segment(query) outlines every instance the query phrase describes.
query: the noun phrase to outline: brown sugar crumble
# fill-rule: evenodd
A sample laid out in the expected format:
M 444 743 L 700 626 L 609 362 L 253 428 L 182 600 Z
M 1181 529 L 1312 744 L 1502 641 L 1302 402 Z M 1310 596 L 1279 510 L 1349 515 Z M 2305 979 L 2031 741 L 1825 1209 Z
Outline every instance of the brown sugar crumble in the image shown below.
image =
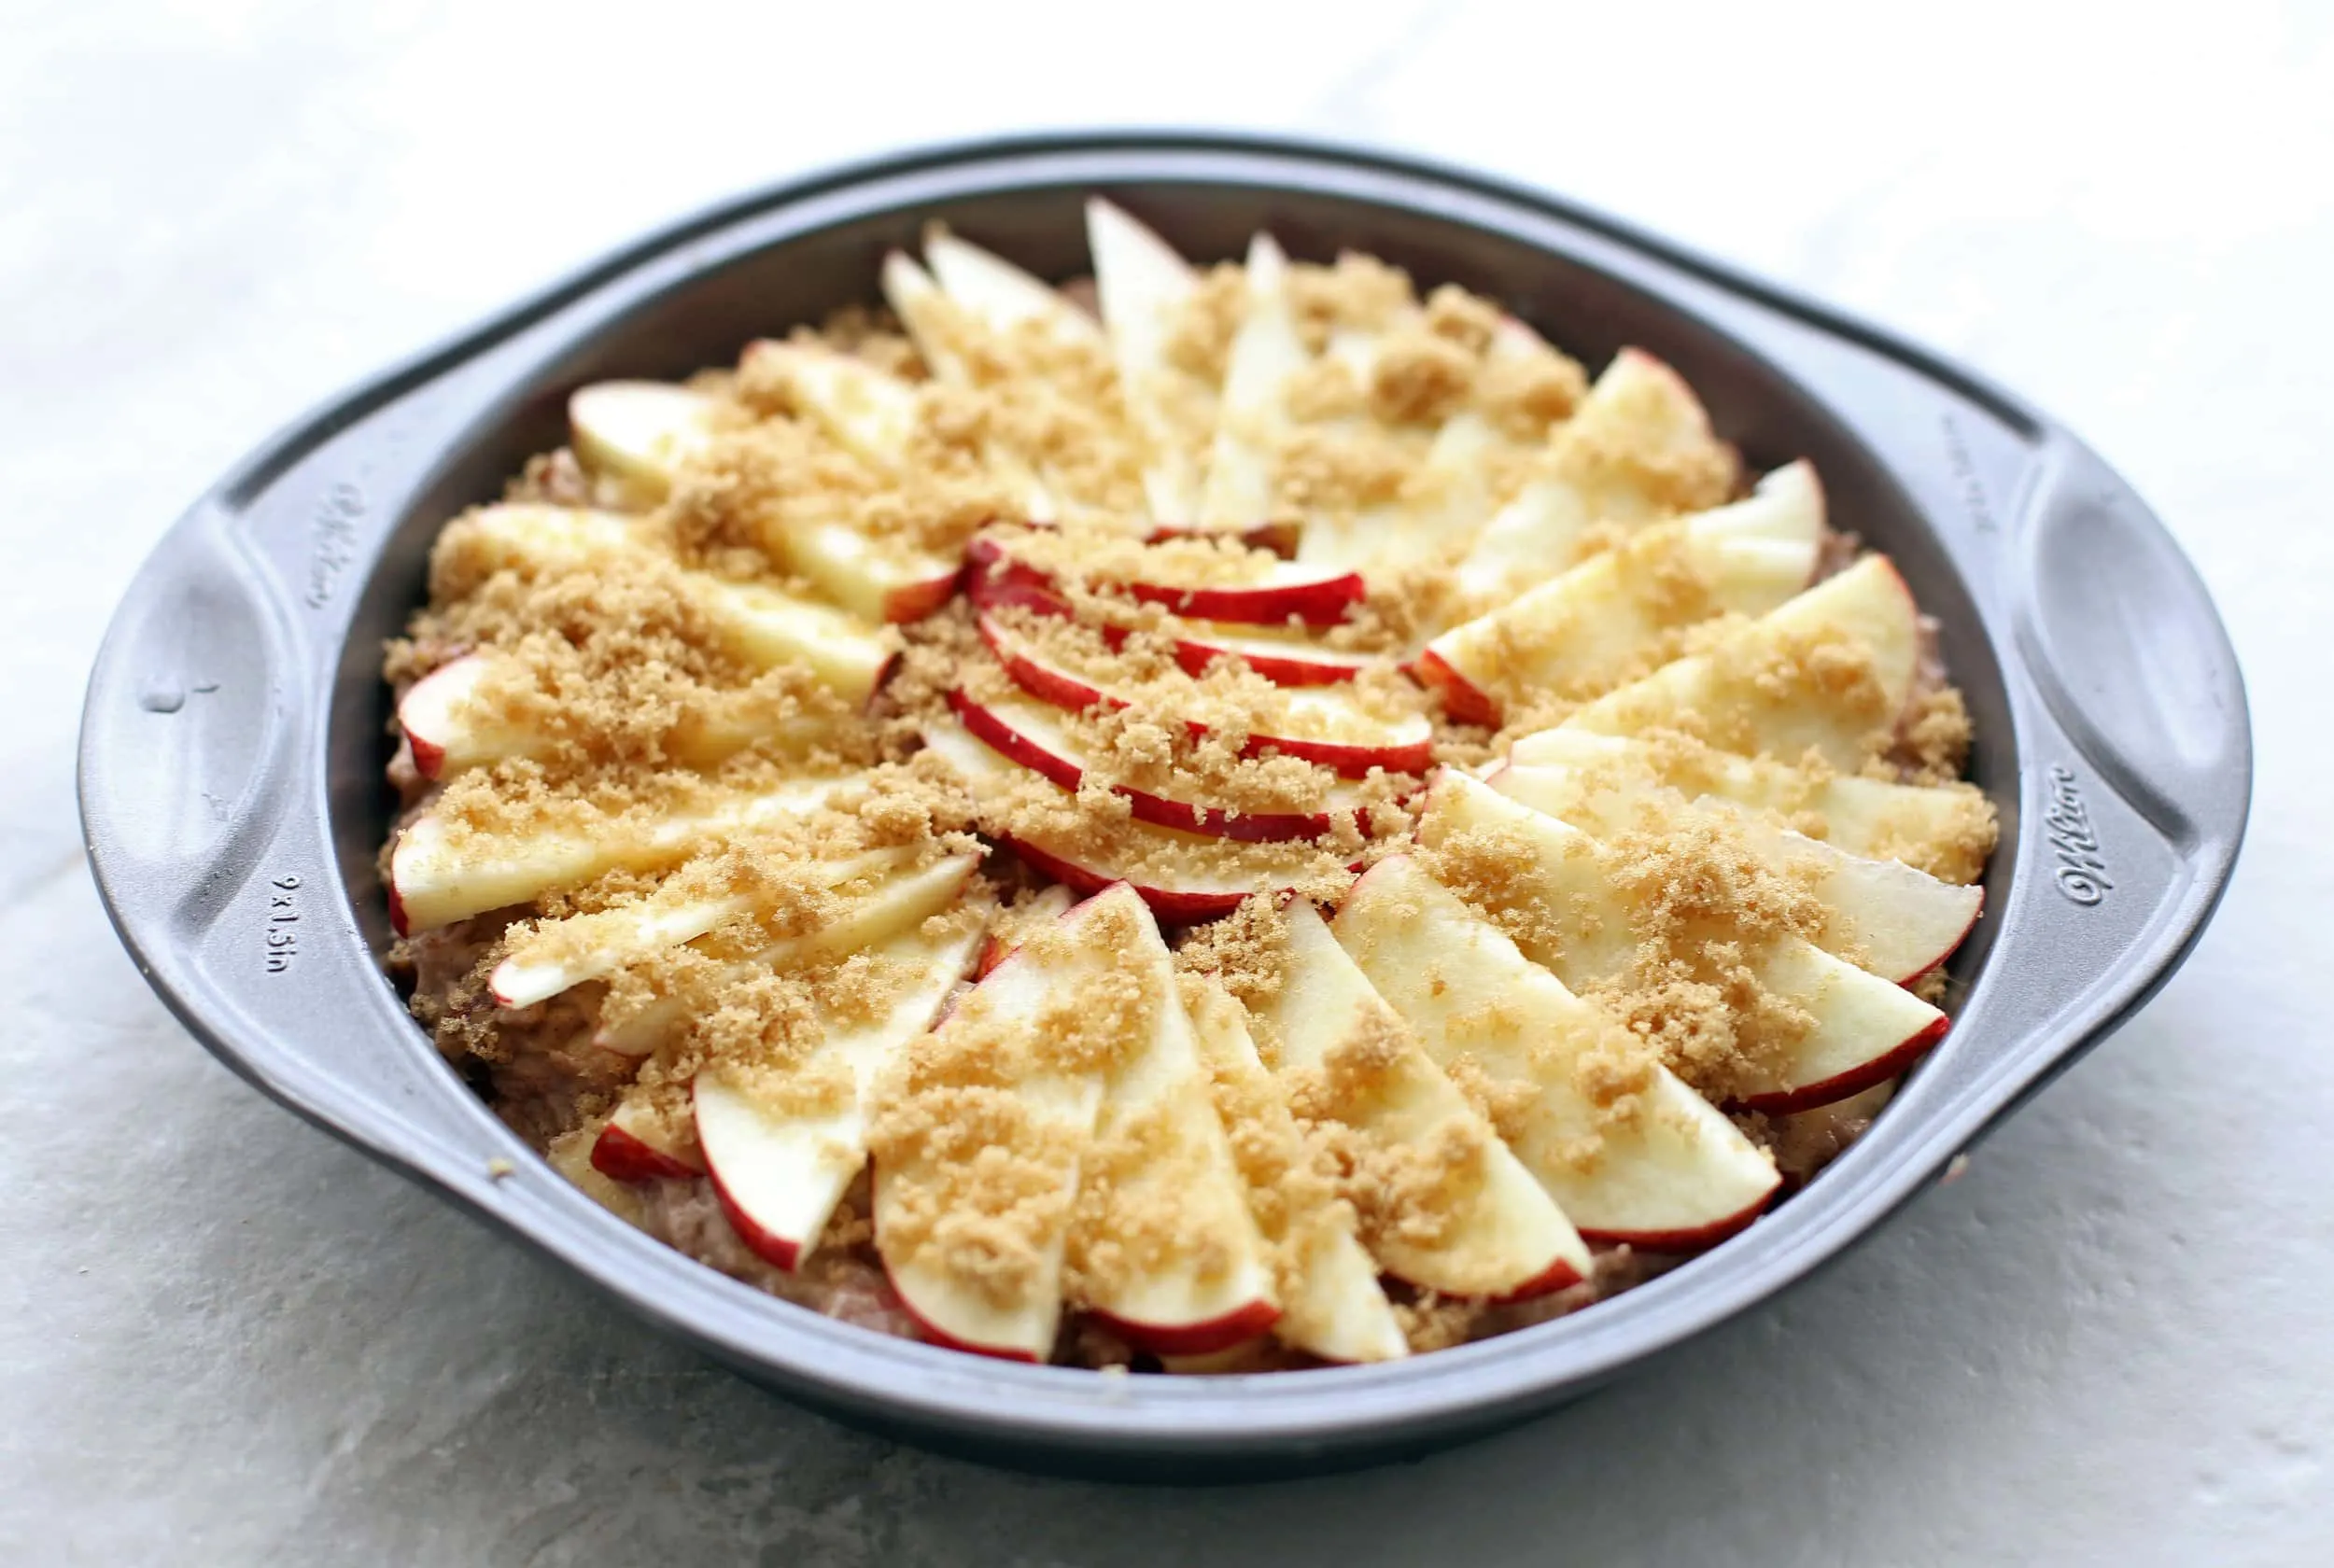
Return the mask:
M 430 556 L 428 596 L 382 661 L 402 722 L 390 775 L 403 809 L 381 860 L 401 935 L 389 961 L 440 1051 L 566 1178 L 649 1235 L 775 1296 L 880 1333 L 955 1339 L 916 1304 L 944 1287 L 970 1320 L 1027 1323 L 1036 1358 L 1115 1371 L 1225 1372 L 1315 1366 L 1371 1323 L 1369 1356 L 1428 1352 L 1576 1311 L 1674 1266 L 1688 1249 L 1587 1236 L 1570 1283 L 1522 1298 L 1459 1267 L 1503 1150 L 1529 1142 L 1585 1179 L 1655 1120 L 1651 1086 L 1674 1073 L 1795 1188 L 1881 1114 L 1891 1080 L 1810 1109 L 1748 1111 L 1818 1025 L 1774 980 L 1776 955 L 1823 936 L 1830 906 L 1808 863 L 1772 861 L 1744 822 L 1835 838 L 1960 887 L 1979 879 L 1997 833 L 1991 805 L 1963 779 L 1973 724 L 1925 627 L 1909 700 L 1860 634 L 1732 614 L 1686 546 L 1685 518 L 1742 495 L 1742 469 L 1669 371 L 1639 358 L 1598 378 L 1491 301 L 1357 253 L 1287 267 L 1282 374 L 1270 419 L 1234 426 L 1226 380 L 1258 343 L 1249 271 L 1229 262 L 1154 279 L 1166 302 L 1139 334 L 1102 315 L 1093 285 L 1032 292 L 935 231 L 932 269 L 886 264 L 887 310 L 855 306 L 760 341 L 676 389 L 655 440 L 598 427 L 528 461 L 498 501 L 448 521 Z M 1304 943 L 1371 868 L 1401 855 L 1613 1024 L 1593 1051 L 1437 1062 L 1416 1023 L 1374 996 L 1329 1022 Z M 770 1127 L 822 1127 L 849 1163 L 799 1252 L 778 1248 L 731 1185 L 698 1099 L 717 1082 Z M 1586 572 L 1635 630 L 1623 642 L 1484 635 L 1473 722 L 1418 674 L 1422 650 L 1555 574 Z M 1561 841 L 1469 817 L 1446 780 L 1491 775 L 1527 736 L 1577 732 L 1626 738 L 1614 761 L 1566 763 L 1580 810 Z M 1522 589 L 1488 592 L 1461 570 L 1493 516 L 1551 497 L 1579 524 Z M 1270 1309 L 1227 1346 L 1157 1335 L 1129 1312 L 1165 1279 L 1236 1295 L 1248 1269 Z M 1253 526 L 1202 533 L 1194 508 L 1228 433 L 1258 472 Z M 1588 1111 L 1564 1140 L 1533 1137 L 1556 1073 Z M 1708 700 L 1680 710 L 1658 675 L 1700 656 Z M 1820 578 L 1860 558 L 1853 538 L 1831 531 Z M 1498 1024 L 1509 999 L 1484 996 L 1462 1023 Z M 1931 1003 L 1948 995 L 1942 969 L 1911 984 Z

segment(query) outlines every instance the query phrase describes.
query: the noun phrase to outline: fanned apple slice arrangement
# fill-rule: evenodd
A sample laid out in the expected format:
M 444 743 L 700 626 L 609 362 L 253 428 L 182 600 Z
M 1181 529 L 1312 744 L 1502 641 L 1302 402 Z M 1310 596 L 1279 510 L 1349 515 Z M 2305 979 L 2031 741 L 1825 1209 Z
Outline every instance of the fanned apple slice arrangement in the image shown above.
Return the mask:
M 572 395 L 570 444 L 440 535 L 427 608 L 390 654 L 407 808 L 382 863 L 418 1015 L 595 1196 L 678 1246 L 814 1308 L 871 1289 L 933 1343 L 1033 1363 L 1143 1353 L 1171 1370 L 1374 1361 L 1544 1318 L 1621 1287 L 1617 1249 L 1682 1254 L 1737 1234 L 1806 1170 L 1778 1166 L 1792 1120 L 1892 1081 L 1946 1032 L 1939 970 L 1979 917 L 1992 808 L 1956 775 L 1967 728 L 1892 565 L 1843 548 L 1811 465 L 1790 462 L 1749 486 L 1683 378 L 1636 348 L 1595 377 L 1496 306 L 1356 255 L 1308 266 L 1258 234 L 1239 264 L 1195 268 L 1124 211 L 1089 203 L 1093 306 L 947 232 L 880 266 L 887 321 L 862 315 L 750 345 L 733 370 L 680 384 L 600 382 Z

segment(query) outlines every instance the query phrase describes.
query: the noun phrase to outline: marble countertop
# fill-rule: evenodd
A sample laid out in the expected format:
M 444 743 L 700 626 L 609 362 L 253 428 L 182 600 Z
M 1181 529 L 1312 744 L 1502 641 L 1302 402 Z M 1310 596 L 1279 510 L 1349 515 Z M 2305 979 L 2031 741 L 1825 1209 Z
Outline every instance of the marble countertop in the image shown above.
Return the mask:
M 7 8 L 0 63 L 0 417 L 8 435 L 0 679 L 15 718 L 0 735 L 0 1051 L 11 1113 L 0 1228 L 0 1553 L 28 1563 L 760 1562 L 1119 1565 L 1188 1561 L 2306 1563 L 2334 1558 L 2334 1062 L 2323 1006 L 2334 876 L 2322 781 L 2334 772 L 2322 645 L 2334 554 L 2325 486 L 2334 350 L 2334 12 L 2230 0 L 2180 27 L 2108 35 L 2069 6 L 1610 7 L 1594 19 L 1523 4 L 1347 4 L 1334 12 L 1206 0 L 1138 13 L 1032 6 L 638 8 L 91 2 Z M 2169 519 L 2221 602 L 2249 679 L 2259 758 L 2252 838 L 2219 920 L 2158 1001 L 1868 1245 L 1819 1279 L 1566 1413 L 1460 1452 L 1355 1477 L 1202 1492 L 1057 1484 L 936 1459 L 841 1430 L 736 1382 L 259 1098 L 202 1053 L 148 994 L 110 936 L 80 855 L 70 777 L 81 684 L 112 603 L 167 523 L 232 458 L 316 399 L 651 225 L 709 200 L 843 156 L 974 131 L 1131 122 L 1257 126 L 1361 138 L 1500 170 L 1601 205 L 1900 329 L 2018 387 L 2086 435 Z

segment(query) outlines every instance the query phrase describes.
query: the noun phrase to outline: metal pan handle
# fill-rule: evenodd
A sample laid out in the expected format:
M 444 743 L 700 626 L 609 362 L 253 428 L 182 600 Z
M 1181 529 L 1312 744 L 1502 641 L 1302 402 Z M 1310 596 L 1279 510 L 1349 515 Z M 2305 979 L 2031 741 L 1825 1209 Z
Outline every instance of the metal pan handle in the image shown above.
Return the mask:
M 2012 614 L 2018 644 L 2052 716 L 2122 797 L 2182 849 L 2242 825 L 2250 793 L 2250 741 L 2244 689 L 2235 656 L 2203 584 L 2163 526 L 2121 478 L 2079 441 L 2060 431 L 2046 446 L 2020 541 L 2024 552 Z

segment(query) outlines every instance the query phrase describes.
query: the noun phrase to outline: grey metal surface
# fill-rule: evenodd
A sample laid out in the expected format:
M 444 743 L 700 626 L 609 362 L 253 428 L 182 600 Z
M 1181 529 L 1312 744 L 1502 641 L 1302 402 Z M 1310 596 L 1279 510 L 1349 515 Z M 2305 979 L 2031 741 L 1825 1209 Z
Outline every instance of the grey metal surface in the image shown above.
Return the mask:
M 2009 1107 L 2130 1014 L 2185 955 L 2223 888 L 2243 823 L 2251 759 L 2236 663 L 2194 575 L 2143 506 L 2076 441 L 2017 402 L 1923 357 L 1541 197 L 1337 151 L 1179 137 L 1104 137 L 956 149 L 845 171 L 726 208 L 644 245 L 323 413 L 266 447 L 181 522 L 140 577 L 105 645 L 84 720 L 82 798 L 91 855 L 114 919 L 159 992 L 219 1057 L 278 1099 L 561 1259 L 647 1317 L 766 1382 L 856 1420 L 997 1458 L 1076 1470 L 1285 1469 L 1380 1458 L 1522 1419 L 1802 1277 L 1880 1220 Z M 1195 255 L 1229 254 L 1254 221 L 1268 219 L 1301 254 L 1351 242 L 1502 296 L 1592 357 L 1636 340 L 1676 361 L 1753 458 L 1815 455 L 1841 514 L 1897 558 L 1945 637 L 1981 727 L 1976 776 L 2002 806 L 2005 830 L 1978 935 L 1955 961 L 1957 1027 L 1876 1130 L 1808 1191 L 1737 1240 L 1611 1305 L 1537 1330 L 1405 1365 L 1250 1379 L 1103 1381 L 1070 1371 L 1005 1367 L 842 1329 L 714 1277 L 607 1217 L 529 1156 L 441 1066 L 378 973 L 386 921 L 370 864 L 385 823 L 376 643 L 417 596 L 421 558 L 437 523 L 556 434 L 560 392 L 599 373 L 668 373 L 731 354 L 738 341 L 863 293 L 879 250 L 938 215 L 1046 272 L 1076 264 L 1076 196 L 1095 185 L 1118 192 Z

